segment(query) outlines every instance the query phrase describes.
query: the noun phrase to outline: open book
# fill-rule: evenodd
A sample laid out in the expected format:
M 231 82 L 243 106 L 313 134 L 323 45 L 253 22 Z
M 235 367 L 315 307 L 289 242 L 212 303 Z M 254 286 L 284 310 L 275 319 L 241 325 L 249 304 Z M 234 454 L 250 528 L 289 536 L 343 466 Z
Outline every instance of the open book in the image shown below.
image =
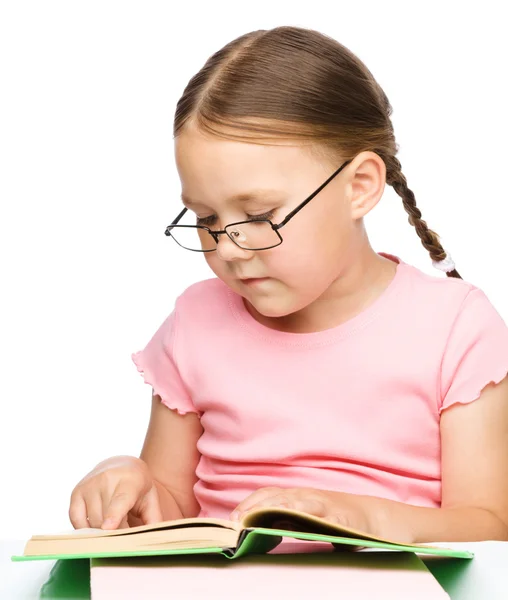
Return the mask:
M 208 518 L 193 518 L 161 522 L 156 524 L 114 530 L 80 529 L 70 534 L 33 536 L 27 543 L 22 556 L 12 556 L 13 561 L 136 556 L 172 554 L 222 554 L 229 558 L 237 558 L 249 553 L 256 554 L 269 552 L 281 542 L 283 537 L 330 543 L 340 550 L 356 550 L 369 547 L 461 558 L 472 558 L 472 554 L 466 551 L 435 547 L 426 544 L 412 545 L 380 538 L 294 510 L 270 507 L 250 512 L 239 522 Z

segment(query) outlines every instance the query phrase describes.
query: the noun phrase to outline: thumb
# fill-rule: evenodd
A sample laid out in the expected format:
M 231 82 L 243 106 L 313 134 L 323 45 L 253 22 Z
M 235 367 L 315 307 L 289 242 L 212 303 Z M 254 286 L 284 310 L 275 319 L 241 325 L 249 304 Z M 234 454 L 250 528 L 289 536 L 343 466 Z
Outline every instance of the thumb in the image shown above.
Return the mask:
M 139 515 L 144 524 L 154 524 L 163 521 L 163 518 L 158 491 L 154 483 L 144 498 L 139 511 Z
M 102 524 L 102 529 L 116 529 L 122 520 L 124 518 L 134 505 L 137 499 L 137 495 L 133 491 L 131 486 L 126 486 L 125 484 L 119 483 L 114 491 L 109 504 L 104 514 L 104 520 Z

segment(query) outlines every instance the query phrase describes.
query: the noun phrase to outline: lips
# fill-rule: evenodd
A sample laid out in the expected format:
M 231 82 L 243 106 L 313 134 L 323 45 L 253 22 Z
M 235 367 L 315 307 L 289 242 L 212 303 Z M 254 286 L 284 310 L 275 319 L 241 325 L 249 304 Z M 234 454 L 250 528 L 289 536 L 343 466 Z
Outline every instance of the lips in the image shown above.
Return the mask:
M 247 284 L 252 284 L 256 283 L 261 282 L 268 279 L 267 277 L 254 277 L 252 278 L 241 278 L 242 283 Z

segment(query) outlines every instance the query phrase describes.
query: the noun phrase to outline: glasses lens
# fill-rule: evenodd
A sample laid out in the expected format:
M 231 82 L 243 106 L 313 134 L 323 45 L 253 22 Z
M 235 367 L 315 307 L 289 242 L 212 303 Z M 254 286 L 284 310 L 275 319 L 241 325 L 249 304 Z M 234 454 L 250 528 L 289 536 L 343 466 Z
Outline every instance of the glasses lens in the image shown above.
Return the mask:
M 277 232 L 272 227 L 270 221 L 249 221 L 227 226 L 226 229 L 228 235 L 236 244 L 242 248 L 250 250 L 256 250 L 270 248 L 280 244 L 281 240 Z
M 190 225 L 181 225 L 179 224 L 168 228 L 169 232 L 176 242 L 185 249 L 196 251 L 202 251 L 215 250 L 216 244 L 213 238 L 206 229 Z

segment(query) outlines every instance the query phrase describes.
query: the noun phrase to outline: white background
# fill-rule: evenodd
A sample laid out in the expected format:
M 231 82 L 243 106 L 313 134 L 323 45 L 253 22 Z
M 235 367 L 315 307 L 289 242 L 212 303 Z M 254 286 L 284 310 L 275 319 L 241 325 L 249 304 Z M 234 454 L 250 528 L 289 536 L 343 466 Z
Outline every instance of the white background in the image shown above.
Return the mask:
M 211 276 L 202 256 L 180 250 L 162 233 L 179 209 L 180 186 L 173 160 L 172 122 L 175 105 L 189 79 L 212 53 L 243 32 L 285 24 L 316 28 L 345 44 L 365 62 L 389 96 L 403 170 L 429 225 L 438 232 L 464 278 L 483 288 L 504 318 L 508 321 L 508 286 L 506 282 L 508 195 L 506 186 L 508 123 L 507 74 L 508 36 L 503 28 L 502 3 L 408 2 L 235 2 L 65 1 L 23 2 L 0 2 L 0 243 L 1 247 L 0 536 L 10 538 L 70 528 L 67 513 L 70 492 L 78 480 L 100 460 L 114 454 L 139 454 L 147 423 L 151 392 L 131 362 L 130 353 L 142 348 L 172 308 L 175 297 L 190 283 Z M 382 201 L 367 220 L 374 248 L 396 254 L 427 272 L 437 274 L 407 219 L 400 198 L 388 186 Z

